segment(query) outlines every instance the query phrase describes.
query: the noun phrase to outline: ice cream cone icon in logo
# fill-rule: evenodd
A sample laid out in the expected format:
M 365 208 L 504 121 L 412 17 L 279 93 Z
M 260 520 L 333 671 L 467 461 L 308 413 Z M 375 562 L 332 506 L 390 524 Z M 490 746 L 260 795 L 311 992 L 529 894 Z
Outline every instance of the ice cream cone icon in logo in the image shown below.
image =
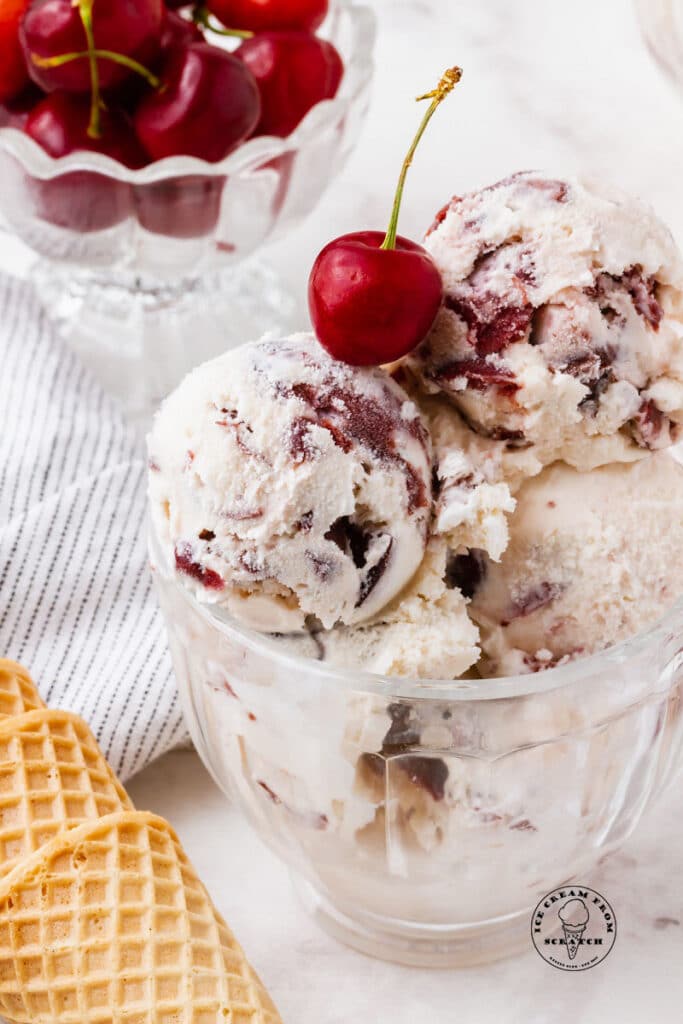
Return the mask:
M 582 898 L 573 898 L 558 909 L 558 915 L 562 923 L 567 953 L 570 960 L 575 960 L 583 936 L 587 927 L 590 915 L 588 908 Z

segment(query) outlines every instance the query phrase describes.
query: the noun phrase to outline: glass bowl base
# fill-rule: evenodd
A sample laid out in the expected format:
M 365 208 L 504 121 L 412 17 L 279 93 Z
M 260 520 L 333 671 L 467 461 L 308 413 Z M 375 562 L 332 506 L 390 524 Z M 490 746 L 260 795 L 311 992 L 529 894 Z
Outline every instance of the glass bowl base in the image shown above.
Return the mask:
M 43 307 L 61 337 L 98 379 L 106 392 L 117 398 L 127 418 L 137 427 L 146 431 L 151 416 L 161 401 L 193 367 L 247 341 L 256 340 L 268 331 L 285 332 L 291 328 L 295 304 L 272 269 L 259 261 L 252 260 L 193 276 L 163 278 L 147 277 L 131 272 L 102 271 L 41 260 L 31 269 L 30 278 Z
M 357 907 L 341 909 L 324 893 L 296 873 L 289 872 L 297 898 L 309 916 L 330 936 L 361 953 L 374 958 L 414 967 L 447 969 L 474 967 L 517 955 L 531 948 L 530 927 L 532 909 L 471 925 L 454 926 L 420 925 L 368 913 Z

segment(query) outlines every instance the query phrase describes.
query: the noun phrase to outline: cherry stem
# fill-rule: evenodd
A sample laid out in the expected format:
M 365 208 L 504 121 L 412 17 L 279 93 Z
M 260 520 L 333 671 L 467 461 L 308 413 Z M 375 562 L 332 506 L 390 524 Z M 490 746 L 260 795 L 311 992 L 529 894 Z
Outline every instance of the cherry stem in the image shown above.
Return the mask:
M 436 89 L 417 98 L 417 103 L 431 98 L 432 101 L 422 121 L 404 161 L 399 179 L 394 201 L 389 226 L 384 240 L 380 248 L 384 250 L 391 250 L 396 248 L 398 222 L 406 179 L 416 151 L 431 119 L 437 109 L 442 102 L 450 93 L 461 79 L 463 71 L 458 67 L 454 67 L 447 70 L 442 77 Z
M 145 78 L 152 88 L 158 89 L 161 85 L 160 79 L 145 67 L 134 59 L 110 50 L 96 48 L 91 51 L 76 51 L 47 58 L 32 54 L 32 62 L 41 68 L 57 68 L 78 59 L 88 58 L 92 55 L 97 59 L 105 59 L 124 66 Z
M 96 139 L 101 136 L 101 109 L 102 105 L 100 88 L 99 71 L 95 54 L 95 45 L 92 13 L 94 0 L 73 0 L 74 5 L 78 6 L 80 16 L 86 38 L 87 48 L 87 57 L 90 66 L 91 86 L 91 105 L 90 120 L 87 132 L 91 138 Z
M 248 39 L 253 38 L 254 33 L 250 31 L 215 27 L 211 20 L 208 8 L 202 5 L 195 6 L 192 16 L 194 23 L 218 35 L 243 39 Z

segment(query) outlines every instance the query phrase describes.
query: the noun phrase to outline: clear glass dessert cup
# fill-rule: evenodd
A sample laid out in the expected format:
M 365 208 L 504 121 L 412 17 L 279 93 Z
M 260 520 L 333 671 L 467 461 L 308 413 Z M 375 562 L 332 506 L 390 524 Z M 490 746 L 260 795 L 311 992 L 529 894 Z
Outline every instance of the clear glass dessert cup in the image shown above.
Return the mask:
M 0 225 L 23 241 L 39 258 L 31 273 L 37 292 L 62 334 L 97 374 L 107 390 L 120 398 L 130 418 L 144 421 L 191 367 L 269 329 L 286 329 L 294 304 L 272 271 L 252 257 L 265 242 L 281 238 L 311 212 L 353 148 L 368 108 L 376 22 L 371 9 L 349 0 L 336 0 L 320 33 L 334 42 L 346 63 L 339 95 L 314 107 L 288 138 L 254 137 L 216 165 L 190 157 L 172 157 L 135 172 L 100 154 L 80 152 L 54 160 L 23 132 L 0 122 Z
M 264 841 L 288 865 L 296 889 L 310 913 L 332 934 L 366 954 L 407 964 L 440 967 L 486 963 L 528 948 L 531 910 L 550 890 L 573 879 L 589 885 L 595 863 L 622 843 L 680 767 L 683 747 L 683 599 L 652 629 L 606 652 L 535 675 L 489 680 L 424 682 L 344 671 L 285 653 L 277 643 L 225 620 L 197 601 L 167 568 L 153 533 L 150 553 L 178 682 L 194 743 L 217 783 L 243 810 Z

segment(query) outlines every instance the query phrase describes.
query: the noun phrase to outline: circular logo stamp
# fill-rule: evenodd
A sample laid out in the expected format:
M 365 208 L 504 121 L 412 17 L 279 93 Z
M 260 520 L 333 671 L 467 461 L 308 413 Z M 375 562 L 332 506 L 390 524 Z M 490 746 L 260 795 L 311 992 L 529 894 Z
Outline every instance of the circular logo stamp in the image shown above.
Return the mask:
M 567 971 L 580 971 L 592 968 L 604 960 L 615 943 L 617 926 L 614 911 L 606 899 L 593 889 L 582 885 L 575 884 L 554 889 L 539 902 L 533 913 L 531 923 L 531 935 L 536 950 L 546 962 L 559 969 Z

